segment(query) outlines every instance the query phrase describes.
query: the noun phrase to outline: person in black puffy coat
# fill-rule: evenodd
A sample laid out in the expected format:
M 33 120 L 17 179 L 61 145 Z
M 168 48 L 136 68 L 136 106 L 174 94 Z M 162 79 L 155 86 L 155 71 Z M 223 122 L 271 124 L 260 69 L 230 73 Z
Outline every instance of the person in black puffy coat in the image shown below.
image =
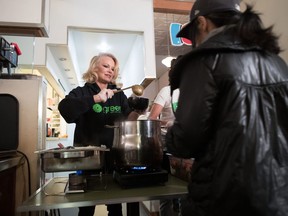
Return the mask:
M 287 64 L 277 55 L 281 52 L 278 42 L 278 38 L 272 31 L 272 27 L 264 28 L 261 19 L 251 6 L 247 5 L 244 12 L 239 11 L 239 1 L 233 0 L 199 0 L 194 3 L 190 15 L 190 22 L 179 32 L 178 36 L 190 39 L 194 47 L 192 51 L 184 55 L 176 64 L 170 78 L 172 94 L 174 89 L 180 88 L 180 94 L 174 124 L 168 131 L 166 137 L 166 144 L 169 152 L 177 157 L 188 158 L 195 158 L 191 173 L 191 178 L 188 188 L 188 195 L 181 202 L 182 216 L 288 216 L 288 71 Z

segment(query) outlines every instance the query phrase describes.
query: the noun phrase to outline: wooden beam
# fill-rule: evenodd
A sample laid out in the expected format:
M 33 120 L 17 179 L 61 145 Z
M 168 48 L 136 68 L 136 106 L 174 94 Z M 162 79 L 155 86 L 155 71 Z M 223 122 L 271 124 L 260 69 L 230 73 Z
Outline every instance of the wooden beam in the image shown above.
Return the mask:
M 154 0 L 153 5 L 154 3 L 154 12 L 170 13 L 181 14 L 189 14 L 193 4 L 192 2 L 179 1 L 171 0 Z
M 27 36 L 30 37 L 47 37 L 47 34 L 45 33 L 45 29 L 40 27 L 33 27 L 15 26 L 0 26 L 0 34 L 9 35 Z

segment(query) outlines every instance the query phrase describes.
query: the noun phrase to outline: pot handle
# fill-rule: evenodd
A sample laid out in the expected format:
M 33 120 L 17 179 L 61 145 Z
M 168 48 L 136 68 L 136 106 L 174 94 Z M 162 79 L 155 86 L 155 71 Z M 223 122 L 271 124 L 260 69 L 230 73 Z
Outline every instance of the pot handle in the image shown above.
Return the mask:
M 106 125 L 103 127 L 112 129 L 116 128 L 119 128 L 119 126 L 111 125 Z

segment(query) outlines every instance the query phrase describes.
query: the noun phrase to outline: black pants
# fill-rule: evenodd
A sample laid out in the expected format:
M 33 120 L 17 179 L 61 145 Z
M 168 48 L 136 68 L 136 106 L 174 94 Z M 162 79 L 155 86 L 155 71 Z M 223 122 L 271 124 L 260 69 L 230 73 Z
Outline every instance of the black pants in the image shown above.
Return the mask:
M 108 204 L 110 205 L 105 205 L 107 206 L 108 216 L 122 216 L 122 205 L 120 204 Z M 105 152 L 105 164 L 104 173 L 109 173 L 111 174 L 113 170 L 113 156 L 112 152 Z M 79 211 L 78 216 L 94 216 L 95 206 L 88 206 L 86 207 L 79 207 Z M 100 172 L 102 170 L 85 170 L 87 171 L 83 171 L 83 175 L 87 175 L 96 174 Z
M 164 199 L 160 200 L 160 215 L 162 216 L 166 216 L 177 215 L 175 214 L 179 212 L 179 199 L 177 198 L 173 198 L 175 199 Z M 162 163 L 161 165 L 164 170 L 168 171 L 169 175 L 171 173 L 170 166 L 169 156 L 166 153 L 168 152 L 164 151 L 163 152 L 163 156 Z
M 107 206 L 108 216 L 122 216 L 122 205 L 120 204 L 108 204 L 110 205 L 105 205 Z M 79 207 L 79 211 L 78 216 L 93 216 L 94 214 L 95 206 L 88 206 L 86 207 Z

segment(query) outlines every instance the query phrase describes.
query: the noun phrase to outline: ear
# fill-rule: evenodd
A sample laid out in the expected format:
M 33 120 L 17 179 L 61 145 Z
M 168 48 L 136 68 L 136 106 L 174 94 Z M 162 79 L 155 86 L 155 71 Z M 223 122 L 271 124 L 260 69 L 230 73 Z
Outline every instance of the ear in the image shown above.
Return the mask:
M 198 27 L 197 25 L 199 31 L 202 32 L 207 32 L 208 30 L 208 26 L 207 19 L 203 16 L 199 16 L 197 19 L 198 23 Z

